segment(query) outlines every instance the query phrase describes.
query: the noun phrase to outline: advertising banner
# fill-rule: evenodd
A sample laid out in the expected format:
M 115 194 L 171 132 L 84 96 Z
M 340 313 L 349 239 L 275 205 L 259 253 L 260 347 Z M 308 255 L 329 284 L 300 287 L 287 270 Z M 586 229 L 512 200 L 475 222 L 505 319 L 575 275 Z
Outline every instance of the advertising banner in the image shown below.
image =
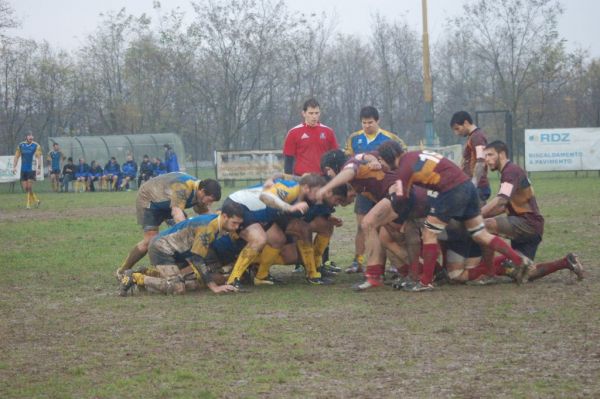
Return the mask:
M 21 160 L 19 159 L 16 170 L 16 174 L 13 173 L 13 166 L 14 154 L 9 156 L 0 156 L 0 183 L 6 183 L 15 182 L 20 180 L 20 164 Z M 43 158 L 42 161 L 41 173 L 36 173 L 36 180 L 39 181 L 44 180 L 43 169 Z M 33 161 L 33 167 L 35 171 L 36 166 L 36 162 L 35 157 Z
M 525 130 L 525 158 L 527 171 L 579 171 L 600 170 L 600 128 L 567 128 L 563 129 L 531 129 Z

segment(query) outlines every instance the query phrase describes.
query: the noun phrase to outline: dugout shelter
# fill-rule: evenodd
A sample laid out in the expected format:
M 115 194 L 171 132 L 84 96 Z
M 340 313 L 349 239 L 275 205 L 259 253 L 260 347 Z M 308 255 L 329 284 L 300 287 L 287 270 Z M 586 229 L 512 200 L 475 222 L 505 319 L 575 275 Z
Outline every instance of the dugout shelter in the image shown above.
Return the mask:
M 72 157 L 75 165 L 79 157 L 84 157 L 88 164 L 95 160 L 103 167 L 113 155 L 120 164 L 124 163 L 128 154 L 132 154 L 136 163 L 140 164 L 144 154 L 164 160 L 164 144 L 171 145 L 178 157 L 181 169 L 185 171 L 185 153 L 183 143 L 180 137 L 174 133 L 147 133 L 143 134 L 115 135 L 49 137 L 48 142 L 48 148 L 52 148 L 53 143 L 58 143 L 65 157 Z

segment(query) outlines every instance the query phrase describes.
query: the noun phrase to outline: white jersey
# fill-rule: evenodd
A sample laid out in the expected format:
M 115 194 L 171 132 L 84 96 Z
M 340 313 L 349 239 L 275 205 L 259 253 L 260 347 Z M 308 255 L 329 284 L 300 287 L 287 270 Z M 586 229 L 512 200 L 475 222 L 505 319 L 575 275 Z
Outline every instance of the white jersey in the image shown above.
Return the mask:
M 233 193 L 228 197 L 233 201 L 245 206 L 251 211 L 257 211 L 265 209 L 267 207 L 264 202 L 260 200 L 260 196 L 263 191 L 262 185 L 258 187 L 256 187 L 240 190 Z

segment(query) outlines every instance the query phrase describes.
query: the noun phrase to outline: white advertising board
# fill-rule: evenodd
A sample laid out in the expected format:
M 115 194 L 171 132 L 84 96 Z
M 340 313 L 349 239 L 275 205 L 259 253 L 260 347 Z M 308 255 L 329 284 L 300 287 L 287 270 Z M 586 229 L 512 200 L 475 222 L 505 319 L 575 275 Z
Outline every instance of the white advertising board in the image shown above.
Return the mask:
M 17 162 L 16 175 L 13 171 L 13 166 L 14 154 L 9 156 L 0 156 L 0 183 L 8 183 L 18 181 L 20 180 L 20 167 L 21 159 Z M 43 169 L 43 158 L 42 161 L 41 173 L 36 173 L 36 180 L 40 181 L 44 180 Z M 33 164 L 34 170 L 36 167 L 36 161 L 34 157 Z
M 249 180 L 254 179 L 267 179 L 275 173 L 283 171 L 283 155 L 281 150 L 257 150 L 255 151 L 215 151 L 215 158 L 217 175 L 217 179 L 227 179 L 236 180 L 245 179 Z
M 527 171 L 579 171 L 600 170 L 600 128 L 567 128 L 563 129 L 525 129 L 525 159 Z

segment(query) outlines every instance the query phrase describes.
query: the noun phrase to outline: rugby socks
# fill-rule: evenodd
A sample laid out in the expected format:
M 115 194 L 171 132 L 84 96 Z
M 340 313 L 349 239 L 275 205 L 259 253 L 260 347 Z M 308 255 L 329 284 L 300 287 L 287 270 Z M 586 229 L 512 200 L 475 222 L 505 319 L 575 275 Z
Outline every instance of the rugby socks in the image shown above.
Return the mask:
M 418 256 L 410 265 L 410 269 L 409 276 L 415 281 L 419 280 L 420 276 L 422 272 L 422 265 Z
M 320 278 L 321 274 L 317 270 L 315 260 L 315 253 L 312 244 L 303 240 L 298 240 L 296 244 L 303 264 L 304 264 L 308 278 Z
M 420 281 L 423 285 L 427 285 L 432 283 L 433 279 L 438 256 L 440 252 L 438 244 L 434 243 L 435 244 L 423 244 L 423 270 Z
M 246 245 L 240 253 L 236 261 L 232 271 L 228 279 L 227 284 L 233 284 L 236 279 L 240 281 L 242 276 L 247 269 L 253 262 L 257 260 L 260 255 L 258 251 Z
M 566 258 L 562 258 L 562 259 L 551 262 L 537 264 L 532 272 L 529 273 L 528 280 L 531 281 L 535 280 L 562 269 L 569 269 L 569 264 Z
M 143 251 L 138 248 L 138 245 L 135 245 L 130 252 L 117 271 L 120 273 L 124 272 L 126 270 L 130 269 L 140 260 L 146 255 L 146 251 Z
M 313 242 L 314 255 L 315 259 L 315 265 L 321 265 L 325 251 L 328 247 L 330 241 L 330 237 L 319 234 L 316 234 L 315 238 Z
M 406 277 L 409 275 L 410 265 L 406 264 L 403 265 L 397 268 L 398 274 L 402 277 Z
M 488 272 L 488 266 L 483 262 L 481 263 L 475 267 L 470 269 L 467 269 L 468 275 L 468 280 L 470 281 L 478 279 L 479 277 L 487 274 Z
M 31 192 L 27 192 L 26 197 L 27 198 L 26 203 L 26 207 L 29 209 L 31 207 L 32 197 Z
M 509 245 L 498 236 L 494 236 L 494 237 L 489 243 L 488 247 L 501 254 L 506 256 L 508 258 L 517 266 L 522 265 L 523 261 L 520 255 L 513 250 Z
M 376 264 L 374 265 L 370 265 L 366 266 L 365 277 L 369 282 L 373 283 L 373 279 L 374 280 L 376 285 L 381 285 L 381 284 L 385 270 L 385 266 L 382 264 Z
M 267 278 L 269 274 L 270 267 L 278 262 L 281 258 L 280 254 L 280 250 L 273 247 L 267 244 L 263 249 L 259 257 L 259 265 L 258 270 L 256 275 L 256 279 L 263 280 Z

